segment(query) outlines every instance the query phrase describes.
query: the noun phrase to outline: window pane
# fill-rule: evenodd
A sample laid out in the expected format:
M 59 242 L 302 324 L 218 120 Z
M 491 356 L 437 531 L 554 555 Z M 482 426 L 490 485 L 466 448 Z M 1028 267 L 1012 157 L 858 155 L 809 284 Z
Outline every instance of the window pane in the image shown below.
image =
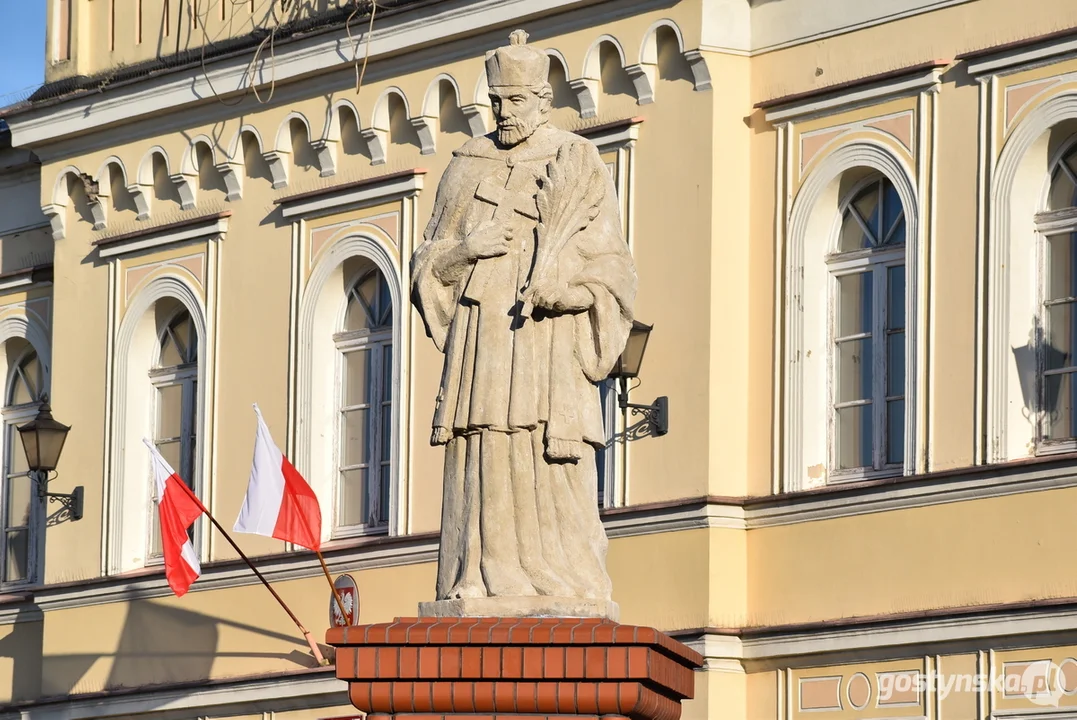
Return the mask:
M 181 444 L 179 440 L 165 442 L 160 442 L 156 444 L 157 449 L 165 460 L 175 471 L 180 472 L 182 459 Z
M 837 276 L 838 290 L 838 303 L 837 336 L 841 337 L 872 332 L 873 288 L 872 274 L 868 272 Z
M 155 504 L 151 508 L 151 516 L 149 546 L 147 553 L 149 558 L 160 557 L 163 553 L 160 526 L 159 512 Z
M 380 504 L 378 520 L 381 522 L 388 522 L 389 514 L 389 505 L 390 495 L 389 491 L 390 483 L 390 467 L 384 464 L 381 469 Z
M 851 212 L 847 211 L 843 219 L 839 240 L 839 251 L 846 252 L 860 250 L 871 246 L 871 242 L 860 224 Z
M 871 404 L 838 409 L 836 413 L 837 437 L 837 456 L 839 469 L 848 469 L 872 466 L 873 425 Z
M 897 222 L 896 226 L 894 227 L 886 244 L 888 245 L 899 245 L 905 243 L 906 227 L 906 222 L 903 215 Z
M 389 461 L 391 457 L 392 419 L 392 411 L 390 405 L 383 405 L 381 416 L 381 455 L 379 460 L 384 461 Z
M 906 321 L 905 294 L 905 266 L 898 266 L 887 269 L 888 279 L 887 328 L 892 329 L 900 329 L 905 327 Z
M 872 339 L 844 341 L 837 344 L 837 372 L 836 376 L 837 388 L 837 402 L 841 403 L 872 398 Z
M 5 575 L 4 580 L 8 582 L 15 582 L 24 580 L 28 577 L 29 543 L 29 530 L 24 530 L 11 531 L 6 533 L 7 547 L 5 566 Z
M 1052 179 L 1048 201 L 1048 210 L 1055 210 L 1062 209 L 1074 206 L 1077 193 L 1077 189 L 1069 175 L 1060 168 L 1057 168 Z
M 371 353 L 366 350 L 351 351 L 344 355 L 345 369 L 345 396 L 344 400 L 345 406 L 365 405 L 370 403 L 371 399 L 369 383 L 372 378 L 371 367 Z
M 369 450 L 367 437 L 370 411 L 366 408 L 344 412 L 344 419 L 343 466 L 353 466 L 369 462 Z
M 1076 295 L 1074 282 L 1077 277 L 1075 266 L 1077 262 L 1077 256 L 1074 252 L 1074 234 L 1065 234 L 1048 237 L 1048 265 L 1047 300 L 1069 297 Z
M 1073 373 L 1065 373 L 1045 376 L 1044 389 L 1046 394 L 1045 403 L 1047 411 L 1045 422 L 1045 434 L 1048 439 L 1056 440 L 1070 438 L 1075 436 L 1074 425 L 1074 409 L 1077 404 L 1075 396 L 1077 392 L 1077 386 L 1073 381 Z
M 30 395 L 32 401 L 36 402 L 40 398 L 42 385 L 42 374 L 40 360 L 35 352 L 25 359 L 22 366 L 23 374 L 29 386 L 27 389 Z
M 901 464 L 904 459 L 904 444 L 905 404 L 904 400 L 893 400 L 887 402 L 887 464 Z
M 392 344 L 385 344 L 384 351 L 382 356 L 381 401 L 390 401 L 392 397 L 393 358 L 392 348 Z
M 365 524 L 367 502 L 367 469 L 343 470 L 340 477 L 339 525 L 350 526 Z
M 8 474 L 24 473 L 29 470 L 25 455 L 25 450 L 20 436 L 17 430 L 17 426 L 13 424 L 9 426 L 9 432 L 8 441 L 10 450 L 9 461 Z
M 903 210 L 900 198 L 893 184 L 888 181 L 883 181 L 884 192 L 883 205 L 883 218 L 880 243 L 895 225 L 899 219 L 903 217 Z M 896 244 L 904 241 L 904 232 L 899 239 L 897 229 L 890 236 L 887 244 Z
M 873 183 L 861 193 L 853 203 L 853 205 L 874 235 L 877 241 L 881 241 L 882 237 L 880 230 L 878 200 L 879 202 L 879 183 Z
M 353 294 L 349 294 L 349 298 L 346 313 L 344 330 L 348 332 L 365 329 L 370 329 L 372 324 L 363 305 Z
M 897 332 L 890 334 L 887 338 L 887 396 L 899 396 L 905 394 L 905 365 L 906 361 L 905 346 L 905 332 Z
M 1077 319 L 1074 303 L 1069 302 L 1056 305 L 1047 306 L 1047 319 L 1045 357 L 1046 368 L 1050 370 L 1072 366 L 1074 362 L 1075 323 Z
M 41 378 L 40 363 L 36 353 L 31 353 L 21 359 L 19 366 L 12 378 L 12 387 L 9 393 L 9 401 L 11 405 L 20 405 L 38 401 L 40 396 Z
M 6 528 L 28 527 L 30 523 L 30 518 L 32 495 L 32 481 L 26 476 L 7 477 L 8 497 Z
M 391 324 L 392 320 L 392 301 L 388 285 L 379 273 L 378 294 L 378 325 L 383 327 Z
M 183 313 L 173 321 L 172 331 L 182 350 L 181 355 L 184 362 L 189 361 L 189 357 L 187 350 L 190 346 L 190 319 L 188 314 Z
M 158 421 L 156 429 L 156 439 L 177 438 L 181 435 L 183 400 L 183 386 L 178 384 L 158 388 Z M 173 467 L 179 468 L 178 464 Z
M 169 333 L 166 332 L 161 345 L 161 351 L 159 363 L 159 367 L 172 367 L 180 365 L 184 363 L 184 358 L 180 353 L 179 349 Z

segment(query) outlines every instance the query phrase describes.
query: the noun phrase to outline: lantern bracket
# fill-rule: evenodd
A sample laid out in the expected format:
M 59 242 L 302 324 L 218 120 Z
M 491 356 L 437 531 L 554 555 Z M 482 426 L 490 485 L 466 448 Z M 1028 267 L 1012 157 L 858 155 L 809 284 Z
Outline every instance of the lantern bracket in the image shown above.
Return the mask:
M 667 396 L 660 396 L 651 404 L 647 405 L 628 402 L 628 395 L 627 378 L 620 378 L 621 390 L 619 396 L 619 406 L 621 410 L 631 410 L 633 415 L 642 415 L 649 425 L 654 435 L 659 437 L 669 433 L 669 405 Z
M 56 493 L 48 492 L 48 483 L 56 477 L 55 472 L 50 479 L 48 471 L 40 470 L 35 471 L 31 470 L 27 474 L 35 484 L 39 498 L 46 499 L 50 503 L 60 503 L 62 507 L 68 514 L 72 521 L 82 520 L 84 508 L 84 488 L 80 486 L 75 487 L 71 493 Z

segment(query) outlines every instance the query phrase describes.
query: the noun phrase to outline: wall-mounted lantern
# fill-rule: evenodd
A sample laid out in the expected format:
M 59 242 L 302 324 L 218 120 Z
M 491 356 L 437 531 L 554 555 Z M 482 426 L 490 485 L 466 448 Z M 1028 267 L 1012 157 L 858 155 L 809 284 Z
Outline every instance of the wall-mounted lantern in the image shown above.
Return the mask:
M 665 435 L 669 429 L 669 418 L 668 397 L 664 396 L 659 397 L 650 405 L 628 403 L 628 380 L 638 378 L 652 327 L 638 321 L 634 321 L 624 350 L 611 372 L 611 377 L 617 378 L 620 384 L 619 405 L 622 410 L 632 410 L 633 414 L 643 415 L 647 420 L 655 436 Z
M 43 396 L 37 416 L 29 422 L 17 428 L 22 441 L 29 470 L 29 475 L 37 487 L 39 497 L 48 498 L 50 502 L 59 502 L 69 512 L 71 520 L 80 520 L 83 516 L 83 504 L 84 490 L 82 486 L 76 487 L 70 494 L 48 493 L 49 473 L 55 472 L 67 435 L 71 428 L 55 420 L 52 416 L 47 396 Z

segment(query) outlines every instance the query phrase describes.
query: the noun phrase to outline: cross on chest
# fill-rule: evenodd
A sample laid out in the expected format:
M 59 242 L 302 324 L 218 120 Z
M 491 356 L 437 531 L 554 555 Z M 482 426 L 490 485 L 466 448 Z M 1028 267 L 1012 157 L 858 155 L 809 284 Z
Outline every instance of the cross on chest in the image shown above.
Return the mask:
M 540 175 L 535 170 L 519 165 L 513 165 L 506 180 L 502 182 L 499 175 L 483 178 L 476 190 L 474 197 L 497 207 L 493 218 L 496 221 L 509 221 L 517 214 L 533 220 L 539 219 L 536 198 L 538 187 L 536 180 Z

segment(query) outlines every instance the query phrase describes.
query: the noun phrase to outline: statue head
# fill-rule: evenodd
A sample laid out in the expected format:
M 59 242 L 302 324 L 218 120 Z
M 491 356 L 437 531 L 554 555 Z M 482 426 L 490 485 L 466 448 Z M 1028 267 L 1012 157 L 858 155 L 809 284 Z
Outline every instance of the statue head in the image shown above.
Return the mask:
M 550 61 L 548 56 L 542 51 L 526 45 L 527 33 L 522 30 L 515 30 L 510 36 L 510 45 L 499 48 L 486 56 L 486 67 L 491 103 L 497 126 L 497 136 L 500 143 L 507 146 L 513 146 L 527 139 L 540 127 L 547 123 L 552 106 L 552 91 L 548 79 Z

